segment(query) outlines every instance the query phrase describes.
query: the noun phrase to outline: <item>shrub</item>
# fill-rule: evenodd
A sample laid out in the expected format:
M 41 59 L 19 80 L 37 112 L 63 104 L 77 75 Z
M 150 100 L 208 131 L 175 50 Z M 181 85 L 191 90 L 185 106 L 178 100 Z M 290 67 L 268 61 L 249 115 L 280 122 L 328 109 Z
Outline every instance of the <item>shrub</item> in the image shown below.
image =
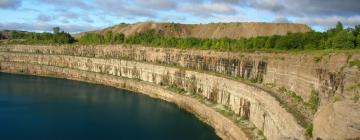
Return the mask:
M 307 126 L 305 132 L 306 130 L 306 137 L 307 135 L 310 139 L 312 136 L 313 128 L 313 124 L 311 124 Z
M 312 90 L 310 99 L 309 100 L 306 104 L 309 108 L 310 107 L 311 110 L 313 110 L 313 112 L 316 112 L 318 108 L 320 101 L 319 95 L 318 91 Z

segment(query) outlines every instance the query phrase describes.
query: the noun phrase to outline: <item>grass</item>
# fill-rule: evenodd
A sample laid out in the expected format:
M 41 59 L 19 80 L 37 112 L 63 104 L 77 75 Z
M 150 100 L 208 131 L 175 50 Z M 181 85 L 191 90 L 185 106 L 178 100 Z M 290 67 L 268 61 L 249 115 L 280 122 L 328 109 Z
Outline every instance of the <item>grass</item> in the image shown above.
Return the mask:
M 267 92 L 274 96 L 275 97 L 285 109 L 295 117 L 299 125 L 300 124 L 302 127 L 306 128 L 311 122 L 311 118 L 309 115 L 313 114 L 312 110 L 309 109 L 309 107 L 307 107 L 306 103 L 302 98 L 302 97 L 297 95 L 295 92 L 287 90 L 285 87 L 279 87 L 276 92 Z
M 288 96 L 291 97 L 292 100 L 298 102 L 296 103 L 302 102 L 303 102 L 303 101 L 302 97 L 297 95 L 295 92 L 287 90 L 285 87 L 282 87 L 278 89 L 280 93 L 281 92 L 284 93 Z
M 314 60 L 317 64 L 318 63 L 322 60 L 322 56 L 316 56 L 315 58 L 314 56 Z
M 305 131 L 306 137 L 307 135 L 310 139 L 312 136 L 313 128 L 313 124 L 311 124 L 307 126 Z
M 185 93 L 185 90 L 181 88 L 178 88 L 176 85 L 172 84 L 169 86 L 167 86 L 167 89 L 176 93 L 183 94 Z
M 357 66 L 358 69 L 360 69 L 360 60 L 354 60 L 349 62 L 350 66 L 350 67 Z
M 311 95 L 311 96 L 308 102 L 306 102 L 306 105 L 314 112 L 316 112 L 318 108 L 320 101 L 319 95 L 318 91 L 312 90 Z

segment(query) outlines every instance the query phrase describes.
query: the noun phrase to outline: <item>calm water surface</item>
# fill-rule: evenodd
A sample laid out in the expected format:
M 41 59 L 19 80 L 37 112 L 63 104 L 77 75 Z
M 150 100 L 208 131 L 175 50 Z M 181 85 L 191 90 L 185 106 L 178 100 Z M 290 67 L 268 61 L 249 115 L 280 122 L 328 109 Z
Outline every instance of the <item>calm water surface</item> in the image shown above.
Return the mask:
M 194 117 L 193 115 L 183 110 L 179 109 L 176 105 L 159 100 L 150 98 L 141 94 L 137 94 L 130 91 L 122 90 L 105 86 L 60 79 L 18 75 L 0 73 L 0 140 L 34 139 L 55 140 L 61 140 L 76 139 L 89 140 L 93 139 L 100 140 L 108 139 L 129 140 L 139 139 L 154 140 L 208 140 L 219 139 L 215 134 L 214 130 Z

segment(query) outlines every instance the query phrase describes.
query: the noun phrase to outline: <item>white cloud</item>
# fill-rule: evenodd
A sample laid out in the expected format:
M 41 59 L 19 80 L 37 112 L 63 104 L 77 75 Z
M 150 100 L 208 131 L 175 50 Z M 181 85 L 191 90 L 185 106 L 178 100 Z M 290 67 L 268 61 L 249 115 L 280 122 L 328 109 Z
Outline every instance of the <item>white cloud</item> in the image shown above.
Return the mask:
M 343 23 L 344 25 L 349 26 L 360 25 L 360 15 L 356 15 L 354 16 L 346 17 L 342 16 L 338 16 L 320 17 L 310 17 L 300 18 L 294 21 L 307 24 L 314 26 L 322 26 L 327 27 L 337 25 L 335 24 L 339 21 Z
M 200 4 L 189 3 L 182 5 L 178 10 L 182 12 L 190 13 L 194 15 L 203 17 L 212 16 L 217 15 L 215 14 L 222 15 L 232 15 L 236 14 L 237 10 L 236 9 L 233 5 L 225 3 L 219 3 L 215 2 L 217 3 L 198 3 Z
M 100 29 L 104 27 L 95 27 L 91 25 L 86 25 L 70 24 L 62 25 L 45 23 L 43 22 L 38 22 L 36 23 L 0 23 L 0 30 L 21 30 L 30 31 L 41 32 L 45 31 L 48 32 L 52 31 L 52 28 L 57 26 L 59 27 L 66 32 L 74 33 L 79 32 L 90 31 Z
M 277 17 L 271 22 L 276 23 L 291 23 L 291 21 L 285 17 Z

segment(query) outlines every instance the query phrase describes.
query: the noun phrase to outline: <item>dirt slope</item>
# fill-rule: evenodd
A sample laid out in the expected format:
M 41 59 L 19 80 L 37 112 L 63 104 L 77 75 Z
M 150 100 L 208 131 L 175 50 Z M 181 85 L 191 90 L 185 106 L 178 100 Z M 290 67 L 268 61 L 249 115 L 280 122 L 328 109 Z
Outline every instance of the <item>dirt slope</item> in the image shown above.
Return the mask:
M 97 31 L 96 32 L 104 33 L 107 31 L 119 32 L 123 33 L 127 36 L 133 35 L 138 32 L 142 32 L 149 29 L 162 30 L 167 36 L 182 37 L 210 38 L 238 38 L 243 37 L 247 38 L 257 36 L 282 35 L 283 35 L 289 32 L 307 32 L 311 30 L 308 26 L 303 24 L 283 23 L 272 23 L 254 22 L 232 23 L 221 23 L 199 24 L 189 24 L 167 23 L 145 22 L 139 22 L 141 23 L 127 24 L 121 24 L 117 25 Z

